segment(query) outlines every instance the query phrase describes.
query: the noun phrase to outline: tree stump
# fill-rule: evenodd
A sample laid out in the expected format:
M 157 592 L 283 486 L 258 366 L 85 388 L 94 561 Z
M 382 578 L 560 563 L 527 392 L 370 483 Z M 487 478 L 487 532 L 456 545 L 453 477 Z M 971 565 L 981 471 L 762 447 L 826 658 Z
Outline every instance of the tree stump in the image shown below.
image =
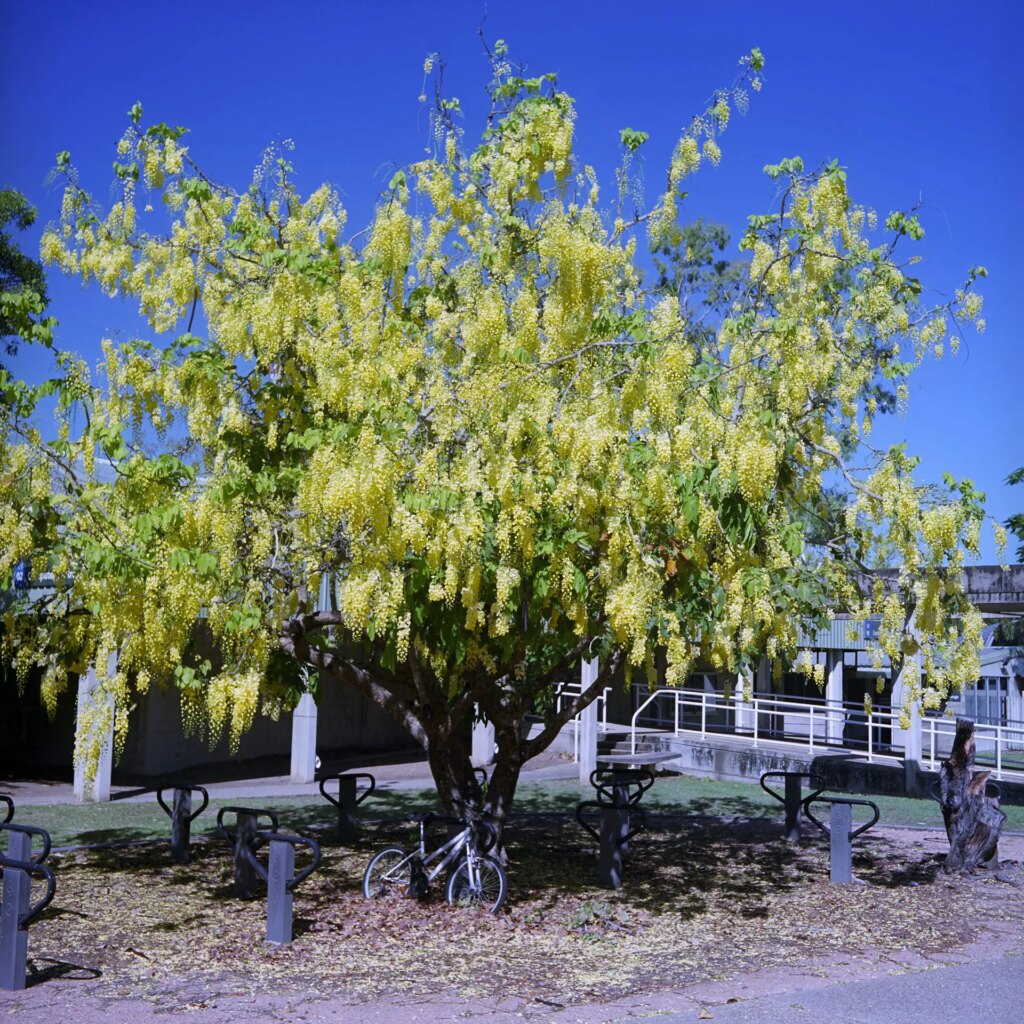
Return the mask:
M 998 796 L 988 796 L 985 789 L 990 771 L 975 771 L 975 748 L 974 723 L 968 719 L 958 719 L 954 744 L 949 757 L 940 767 L 940 798 L 950 850 L 945 862 L 945 872 L 950 873 L 963 872 L 972 873 L 980 866 L 986 865 L 996 857 L 998 840 L 1006 816 L 1000 809 Z

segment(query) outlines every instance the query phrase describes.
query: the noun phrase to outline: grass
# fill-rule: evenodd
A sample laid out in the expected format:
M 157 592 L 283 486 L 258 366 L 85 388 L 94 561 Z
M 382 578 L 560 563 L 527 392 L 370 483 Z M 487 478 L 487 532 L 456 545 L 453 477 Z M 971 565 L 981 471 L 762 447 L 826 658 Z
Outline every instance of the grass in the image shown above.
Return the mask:
M 103 804 L 20 805 L 15 821 L 48 829 L 55 846 L 97 844 L 107 842 L 160 839 L 169 836 L 169 820 L 155 802 L 116 801 Z M 777 819 L 781 822 L 783 808 L 756 785 L 680 777 L 661 777 L 646 795 L 641 804 L 649 815 L 663 814 L 734 819 Z M 214 836 L 217 811 L 224 806 L 266 806 L 278 813 L 282 830 L 328 831 L 337 819 L 334 808 L 318 797 L 240 799 L 214 800 L 192 826 L 193 837 Z M 515 811 L 523 814 L 564 814 L 571 820 L 580 801 L 593 799 L 593 791 L 570 781 L 523 784 L 517 792 Z M 434 790 L 380 790 L 359 809 L 365 819 L 405 818 L 439 806 Z M 943 828 L 940 807 L 932 800 L 900 797 L 866 796 L 879 806 L 882 824 Z M 1024 830 L 1024 807 L 1004 805 L 1007 832 Z M 855 820 L 867 820 L 868 810 L 855 808 Z M 818 815 L 827 814 L 827 806 L 821 805 Z

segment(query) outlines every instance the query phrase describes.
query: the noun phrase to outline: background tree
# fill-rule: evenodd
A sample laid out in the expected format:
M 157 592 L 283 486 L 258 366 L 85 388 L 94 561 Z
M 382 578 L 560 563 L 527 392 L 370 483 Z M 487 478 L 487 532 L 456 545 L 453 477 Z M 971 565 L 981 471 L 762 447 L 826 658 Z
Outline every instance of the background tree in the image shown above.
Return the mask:
M 44 272 L 40 263 L 21 252 L 10 233 L 11 226 L 21 231 L 26 230 L 35 222 L 37 211 L 18 191 L 8 189 L 0 191 L 0 339 L 7 355 L 14 355 L 20 339 L 31 339 L 45 343 L 52 341 L 52 329 L 55 323 L 52 319 L 42 320 L 41 316 L 48 302 Z
M 697 658 L 741 674 L 767 653 L 778 669 L 795 655 L 798 625 L 837 606 L 883 617 L 878 658 L 919 654 L 928 705 L 976 673 L 981 621 L 948 571 L 976 549 L 983 511 L 971 485 L 950 480 L 940 498 L 915 486 L 907 453 L 870 449 L 871 387 L 885 379 L 900 393 L 916 363 L 944 343 L 953 320 L 980 312 L 972 278 L 948 306 L 929 308 L 893 253 L 921 230 L 913 214 L 891 213 L 883 238 L 873 240 L 874 215 L 853 202 L 837 163 L 807 173 L 797 158 L 767 168 L 780 193 L 776 212 L 753 218 L 741 245 L 751 256 L 727 314 L 710 334 L 685 320 L 678 295 L 643 286 L 635 252 L 642 231 L 658 253 L 675 231 L 683 183 L 707 160 L 717 163 L 730 112 L 758 82 L 764 58 L 755 50 L 678 140 L 659 201 L 629 218 L 602 209 L 594 173 L 573 156 L 574 105 L 550 75 L 526 78 L 512 70 L 500 45 L 493 54 L 492 109 L 480 144 L 469 150 L 453 117 L 459 105 L 437 89 L 431 156 L 395 174 L 368 231 L 345 236 L 345 213 L 330 186 L 300 197 L 286 155 L 270 153 L 243 192 L 211 180 L 183 145 L 184 128 L 143 124 L 139 105 L 117 151 L 121 198 L 104 211 L 79 187 L 66 155 L 62 222 L 43 237 L 44 258 L 138 304 L 149 336 L 105 346 L 98 379 L 80 359 L 62 354 L 57 437 L 44 440 L 34 413 L 43 391 L 15 382 L 4 389 L 0 500 L 7 540 L 0 573 L 23 557 L 51 559 L 58 584 L 42 615 L 8 615 L 5 639 L 20 670 L 42 666 L 44 700 L 55 702 L 70 672 L 119 652 L 118 672 L 101 683 L 123 709 L 153 681 L 176 681 L 187 718 L 237 739 L 257 711 L 280 708 L 282 660 L 352 686 L 397 719 L 425 749 L 441 796 L 455 812 L 479 792 L 470 766 L 469 725 L 477 706 L 495 727 L 499 752 L 486 800 L 500 822 L 508 811 L 521 767 L 618 674 L 641 670 L 680 685 Z M 831 477 L 848 487 L 843 533 L 812 559 L 805 549 L 808 507 Z M 598 681 L 556 711 L 553 688 L 587 657 L 601 658 Z M 220 664 L 182 664 L 200 615 L 219 644 Z M 864 588 L 864 567 L 891 558 L 903 568 L 897 580 Z M 522 737 L 525 713 L 542 715 L 540 735 Z M 628 158 L 643 141 L 637 132 L 623 139 Z M 859 470 L 843 453 L 856 443 Z M 316 599 L 325 578 L 328 608 Z
M 996 644 L 1011 646 L 1024 646 L 1024 619 L 1001 621 L 996 630 L 994 640 Z M 1018 563 L 1024 563 L 1024 513 L 1016 513 L 1007 519 L 1005 525 L 1008 530 L 1014 534 L 1020 543 L 1016 549 L 1015 556 Z M 1024 466 L 1010 473 L 1006 482 L 1013 485 L 1024 483 Z

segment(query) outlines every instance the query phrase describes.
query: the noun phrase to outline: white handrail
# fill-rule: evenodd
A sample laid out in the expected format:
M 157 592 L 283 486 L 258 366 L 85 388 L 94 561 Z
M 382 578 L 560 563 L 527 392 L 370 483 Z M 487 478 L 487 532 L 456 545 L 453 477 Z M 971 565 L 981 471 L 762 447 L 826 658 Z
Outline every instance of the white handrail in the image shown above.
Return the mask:
M 1024 726 L 975 724 L 975 740 L 991 743 L 993 748 L 992 755 L 987 751 L 982 751 L 982 756 L 994 756 L 994 767 L 990 769 L 994 778 L 998 780 L 1006 778 L 1010 775 L 1016 776 L 1024 772 L 1024 766 L 1020 769 L 1004 767 L 1004 751 L 1024 745 Z M 922 728 L 927 730 L 929 736 L 928 753 L 929 767 L 933 770 L 937 769 L 941 753 L 938 749 L 938 737 L 948 739 L 951 746 L 955 737 L 956 727 L 955 719 L 926 717 L 922 721 Z
M 816 727 L 824 728 L 824 747 L 829 746 L 829 727 L 837 719 L 843 726 L 852 721 L 867 728 L 867 757 L 873 762 L 880 744 L 880 733 L 875 731 L 887 727 L 892 729 L 898 726 L 898 713 L 874 709 L 868 714 L 861 703 L 847 702 L 849 708 L 837 706 L 835 702 L 825 705 L 820 702 L 806 702 L 784 697 L 756 696 L 742 703 L 753 713 L 753 746 L 758 746 L 762 737 L 761 716 L 767 714 L 807 720 L 807 737 L 799 741 L 790 738 L 777 741 L 785 743 L 797 743 L 813 753 L 816 748 Z M 681 709 L 699 709 L 700 735 L 703 740 L 708 734 L 708 709 L 723 709 L 727 707 L 717 701 L 718 693 L 680 688 L 664 688 L 652 692 L 637 708 L 631 718 L 631 753 L 635 754 L 639 722 L 645 711 L 658 700 L 668 699 L 673 702 L 672 731 L 676 737 L 687 728 L 681 719 Z
M 891 756 L 883 745 L 883 730 L 890 730 L 899 745 L 900 710 L 872 708 L 869 713 L 861 703 L 814 700 L 803 701 L 784 696 L 757 696 L 733 705 L 721 702 L 719 693 L 687 688 L 662 688 L 649 693 L 634 711 L 630 723 L 630 751 L 635 754 L 640 721 L 646 715 L 668 724 L 675 737 L 692 730 L 705 739 L 709 732 L 748 730 L 743 713 L 753 716 L 752 731 L 746 732 L 755 748 L 764 740 L 800 746 L 812 753 L 840 742 L 849 725 L 866 731 L 866 760 L 873 764 L 881 756 Z M 1024 722 L 1004 725 L 976 724 L 976 737 L 983 746 L 981 756 L 994 762 L 990 768 L 995 779 L 1024 776 L 1024 765 L 1007 767 L 1006 751 L 1024 748 Z M 951 740 L 956 731 L 953 719 L 924 716 L 920 720 L 922 732 L 922 758 L 934 771 L 941 756 L 942 740 Z M 732 707 L 736 717 L 729 726 L 714 721 L 708 713 Z M 766 736 L 763 714 L 782 718 L 780 738 L 773 737 L 774 725 Z M 650 716 L 650 706 L 671 701 L 671 707 Z M 791 720 L 806 722 L 806 734 L 794 729 Z M 818 728 L 823 730 L 821 738 L 815 733 Z
M 574 681 L 556 683 L 555 708 L 556 714 L 562 710 L 562 695 L 577 696 L 581 693 L 581 684 Z M 611 691 L 612 687 L 607 685 L 593 702 L 599 706 L 599 726 L 601 732 L 608 732 L 608 696 Z M 573 739 L 573 763 L 579 763 L 579 742 L 581 711 L 571 720 L 574 724 Z

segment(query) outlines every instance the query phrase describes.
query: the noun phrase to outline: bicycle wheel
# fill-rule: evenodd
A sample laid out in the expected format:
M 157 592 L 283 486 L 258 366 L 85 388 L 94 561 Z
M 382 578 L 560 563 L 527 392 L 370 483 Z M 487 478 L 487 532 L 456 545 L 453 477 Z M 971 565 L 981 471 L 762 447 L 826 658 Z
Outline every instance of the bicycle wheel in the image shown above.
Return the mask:
M 476 865 L 477 885 L 472 884 L 468 860 L 463 860 L 449 878 L 446 889 L 447 902 L 451 905 L 466 905 L 483 907 L 493 913 L 497 912 L 503 904 L 507 894 L 507 878 L 503 867 L 496 859 L 488 855 L 476 855 Z
M 371 859 L 364 874 L 362 887 L 364 896 L 369 899 L 382 899 L 405 896 L 411 879 L 411 861 L 407 861 L 408 855 L 402 848 L 390 847 L 382 850 Z

